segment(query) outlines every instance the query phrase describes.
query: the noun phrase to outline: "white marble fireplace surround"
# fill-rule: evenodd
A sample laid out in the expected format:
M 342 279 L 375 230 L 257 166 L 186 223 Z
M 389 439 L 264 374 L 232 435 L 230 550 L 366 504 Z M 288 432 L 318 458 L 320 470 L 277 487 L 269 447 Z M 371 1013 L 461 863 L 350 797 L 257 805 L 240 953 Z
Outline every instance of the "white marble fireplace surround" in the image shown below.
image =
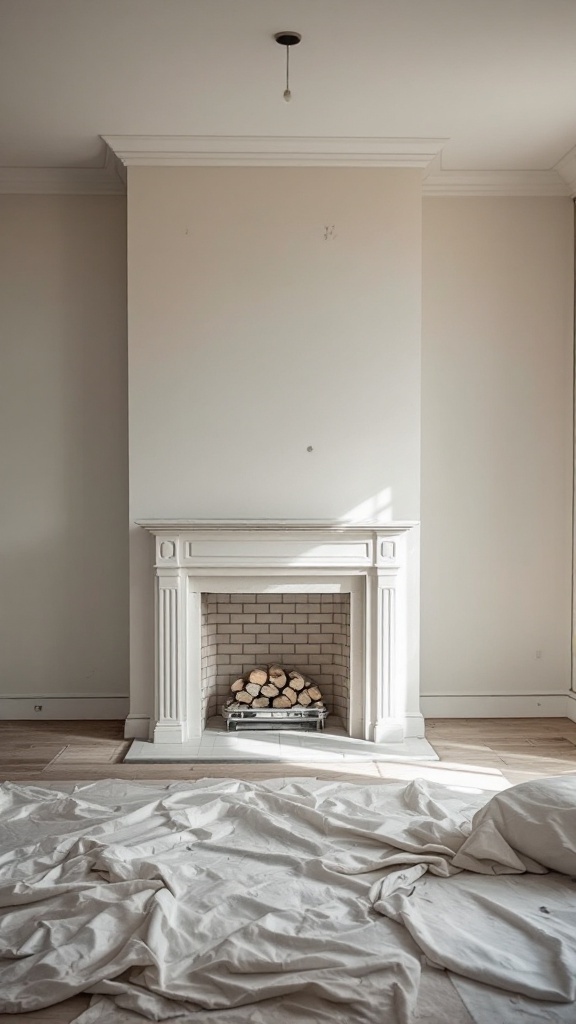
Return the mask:
M 155 536 L 156 611 L 155 616 L 156 665 L 153 745 L 182 744 L 202 737 L 201 611 L 203 594 L 350 594 L 350 700 L 347 733 L 352 738 L 380 743 L 393 743 L 424 735 L 424 722 L 419 709 L 418 666 L 417 523 L 351 524 L 316 521 L 219 521 L 149 519 L 137 523 Z

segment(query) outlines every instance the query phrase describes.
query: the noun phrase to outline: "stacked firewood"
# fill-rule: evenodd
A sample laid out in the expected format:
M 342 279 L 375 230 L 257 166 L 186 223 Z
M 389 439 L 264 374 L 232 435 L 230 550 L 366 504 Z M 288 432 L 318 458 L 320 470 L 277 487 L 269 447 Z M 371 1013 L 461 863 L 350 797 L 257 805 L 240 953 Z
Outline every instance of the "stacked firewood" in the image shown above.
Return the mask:
M 233 696 L 227 710 L 238 710 L 248 708 L 264 708 L 289 709 L 295 706 L 323 708 L 322 695 L 314 680 L 296 670 L 288 671 L 278 665 L 272 665 L 268 667 L 258 667 L 253 669 L 234 681 L 231 686 Z

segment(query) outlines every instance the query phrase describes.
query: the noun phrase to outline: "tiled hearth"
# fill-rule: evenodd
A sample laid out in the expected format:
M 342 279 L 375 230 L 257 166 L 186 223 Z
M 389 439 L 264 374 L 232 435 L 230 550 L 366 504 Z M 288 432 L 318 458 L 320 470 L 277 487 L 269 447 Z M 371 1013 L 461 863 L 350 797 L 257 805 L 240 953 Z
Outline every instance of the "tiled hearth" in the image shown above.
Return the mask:
M 330 741 L 335 755 L 356 757 L 366 748 L 392 744 L 399 757 L 403 740 L 423 737 L 423 720 L 419 710 L 418 659 L 418 528 L 414 523 L 361 524 L 285 521 L 214 522 L 154 520 L 140 523 L 155 536 L 156 639 L 155 710 L 150 742 L 136 742 L 130 759 L 137 759 L 137 747 L 153 748 L 158 760 L 170 760 L 194 746 L 196 758 L 217 747 L 244 759 L 244 752 L 255 745 L 274 759 L 296 748 L 324 750 Z M 227 736 L 217 715 L 234 678 L 255 665 L 274 662 L 302 670 L 318 681 L 331 715 L 326 734 L 271 734 Z
M 281 762 L 296 764 L 308 763 L 433 761 L 438 760 L 438 756 L 425 738 L 410 737 L 395 743 L 377 743 L 354 739 L 348 735 L 343 727 L 329 724 L 324 732 L 290 730 L 226 733 L 223 719 L 215 717 L 209 719 L 201 738 L 181 744 L 156 744 L 135 740 L 124 761 L 134 763 L 155 761 L 167 763 L 188 762 Z

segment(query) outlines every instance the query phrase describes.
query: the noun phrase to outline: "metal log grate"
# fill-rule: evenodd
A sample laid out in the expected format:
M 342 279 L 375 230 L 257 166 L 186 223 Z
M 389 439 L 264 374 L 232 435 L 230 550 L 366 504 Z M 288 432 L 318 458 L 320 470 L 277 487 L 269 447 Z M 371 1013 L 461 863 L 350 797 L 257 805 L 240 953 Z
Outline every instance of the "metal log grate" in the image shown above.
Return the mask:
M 230 709 L 225 705 L 222 709 L 222 715 L 226 722 L 227 731 L 246 730 L 295 728 L 320 731 L 324 729 L 328 713 L 326 708 L 313 708 L 296 706 L 288 709 L 262 708 Z

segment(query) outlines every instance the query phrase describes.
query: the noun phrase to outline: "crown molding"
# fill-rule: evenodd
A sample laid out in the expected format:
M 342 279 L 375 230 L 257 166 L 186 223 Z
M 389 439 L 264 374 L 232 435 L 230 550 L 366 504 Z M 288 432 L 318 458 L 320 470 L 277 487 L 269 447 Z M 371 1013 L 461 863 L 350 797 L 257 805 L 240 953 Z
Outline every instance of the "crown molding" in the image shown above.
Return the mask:
M 447 140 L 438 138 L 283 137 L 249 136 L 124 136 L 101 136 L 106 145 L 105 164 L 100 168 L 68 168 L 0 167 L 0 193 L 104 195 L 121 195 L 126 193 L 127 166 L 312 166 L 429 168 L 422 184 L 423 195 L 427 197 L 486 196 L 576 196 L 576 145 L 552 169 L 503 171 L 447 170 L 442 168 L 441 151 Z
M 434 138 L 291 137 L 247 136 L 156 136 L 117 135 L 101 137 L 124 165 L 129 166 L 333 166 L 425 168 L 440 151 L 447 140 Z
M 126 172 L 124 167 L 112 152 L 107 148 L 104 166 L 100 168 L 72 168 L 0 167 L 0 194 L 105 195 L 122 195 L 126 193 Z
M 449 171 L 442 169 L 427 176 L 423 182 L 423 195 L 439 197 L 506 196 L 568 196 L 570 193 L 566 183 L 556 169 L 544 170 L 492 171 Z M 574 159 L 574 172 L 576 177 L 576 153 Z
M 566 184 L 568 188 L 569 193 L 572 197 L 576 196 L 576 145 L 557 162 L 554 169 Z
M 110 179 L 120 179 L 125 191 L 127 186 L 127 171 L 125 166 L 120 160 L 110 147 L 106 144 L 105 149 L 105 157 L 104 170 Z

